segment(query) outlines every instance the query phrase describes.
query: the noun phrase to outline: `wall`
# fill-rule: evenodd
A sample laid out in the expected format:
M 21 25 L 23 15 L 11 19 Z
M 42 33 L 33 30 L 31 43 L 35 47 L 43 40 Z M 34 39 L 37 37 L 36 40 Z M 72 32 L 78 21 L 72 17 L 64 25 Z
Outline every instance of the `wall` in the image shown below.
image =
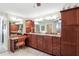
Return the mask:
M 8 18 L 8 14 L 3 12 L 0 12 L 0 16 L 3 16 L 3 19 L 5 24 L 4 37 L 4 41 L 3 48 L 6 50 L 8 50 L 8 46 L 9 34 L 9 23 Z
M 26 26 L 25 21 L 27 20 L 23 20 L 23 34 L 26 33 Z
M 5 38 L 4 36 L 4 42 L 3 46 L 7 51 L 8 49 L 9 45 L 8 47 L 9 37 L 9 26 L 8 15 L 6 15 L 4 19 L 5 19 L 6 29 L 4 32 L 4 34 Z
M 1 45 L 2 39 L 1 41 L 2 37 L 2 20 L 1 19 L 3 18 L 0 17 L 0 45 Z M 0 46 L 0 47 L 1 47 L 1 46 Z

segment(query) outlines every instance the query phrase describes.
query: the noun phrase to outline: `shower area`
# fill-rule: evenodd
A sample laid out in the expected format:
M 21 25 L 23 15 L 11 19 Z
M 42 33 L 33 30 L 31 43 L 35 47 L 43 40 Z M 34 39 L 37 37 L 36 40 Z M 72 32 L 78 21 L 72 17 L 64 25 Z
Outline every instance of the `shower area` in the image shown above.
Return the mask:
M 7 32 L 8 34 L 7 30 L 8 32 L 7 24 L 7 20 L 6 22 L 7 18 L 4 16 L 0 16 L 0 53 L 1 53 L 7 50 L 7 46 L 8 42 L 7 44 L 8 40 L 8 37 Z

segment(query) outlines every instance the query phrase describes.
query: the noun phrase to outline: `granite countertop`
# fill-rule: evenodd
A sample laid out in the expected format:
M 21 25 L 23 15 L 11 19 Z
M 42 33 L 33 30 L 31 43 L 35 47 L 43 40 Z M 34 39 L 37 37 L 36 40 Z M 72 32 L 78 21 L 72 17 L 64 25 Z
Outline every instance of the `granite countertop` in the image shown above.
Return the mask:
M 16 34 L 12 34 L 10 37 L 11 40 L 15 40 L 19 38 L 17 37 L 20 36 Z
M 27 36 L 21 35 L 11 35 L 10 38 L 11 40 L 15 40 L 21 38 L 25 38 Z
M 61 35 L 59 34 L 51 34 L 39 33 L 25 33 L 28 34 L 40 35 L 50 36 L 61 37 Z
M 11 40 L 15 40 L 19 38 L 17 36 L 15 37 L 10 37 Z
M 39 35 L 46 36 L 50 36 L 57 37 L 61 37 L 61 35 L 59 34 L 51 34 L 39 33 L 25 33 L 28 34 Z M 21 35 L 16 36 L 18 35 L 11 35 L 10 38 L 11 40 L 15 40 L 19 38 L 18 37 Z

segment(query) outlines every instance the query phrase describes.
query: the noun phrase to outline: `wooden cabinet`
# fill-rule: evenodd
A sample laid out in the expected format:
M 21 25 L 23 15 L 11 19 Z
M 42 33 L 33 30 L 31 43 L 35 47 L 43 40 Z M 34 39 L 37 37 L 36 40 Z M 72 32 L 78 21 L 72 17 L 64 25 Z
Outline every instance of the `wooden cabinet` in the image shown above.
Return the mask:
M 12 36 L 10 36 L 10 51 L 12 52 L 16 52 L 14 51 L 18 48 L 17 44 L 21 42 L 21 40 L 24 44 L 27 39 L 27 36 L 25 35 L 18 35 L 14 37 Z M 26 46 L 25 45 L 21 45 L 20 47 L 19 45 L 19 48 L 22 46 Z
M 10 50 L 11 52 L 15 52 L 16 48 L 16 44 L 18 41 L 18 39 L 12 40 L 11 38 L 10 40 Z
M 18 31 L 19 27 L 17 24 L 10 24 L 11 31 Z
M 63 55 L 67 56 L 65 55 L 69 56 L 73 56 L 77 54 L 77 50 L 76 52 L 77 46 L 76 48 L 77 44 L 76 45 L 77 41 L 77 29 L 76 31 L 77 27 L 75 26 L 63 26 L 62 29 L 61 42 L 61 55 Z M 67 50 L 67 51 L 66 52 L 66 50 Z
M 37 48 L 37 42 L 36 35 L 34 35 L 30 34 L 29 37 L 28 41 L 29 39 L 29 46 L 34 47 L 32 48 Z
M 9 24 L 9 26 L 10 34 L 15 33 L 17 33 L 19 29 L 19 25 L 15 24 Z
M 43 50 L 43 36 L 39 35 L 37 37 L 37 49 L 42 50 Z
M 59 56 L 60 54 L 60 37 L 53 37 L 53 55 L 55 55 Z
M 61 44 L 61 55 L 68 56 L 75 56 L 76 54 L 76 45 L 75 44 L 71 44 L 66 42 L 67 43 L 64 42 L 62 43 Z
M 45 52 L 49 54 L 58 55 L 59 57 L 60 53 L 60 37 L 49 36 L 45 35 L 36 35 L 30 34 L 29 37 L 29 46 L 30 46 L 37 49 Z
M 76 32 L 77 27 L 75 26 L 63 26 L 62 31 L 61 44 L 61 55 L 69 56 L 73 56 L 77 55 L 77 46 L 76 48 L 77 44 L 77 30 Z
M 34 32 L 34 21 L 30 20 L 26 20 L 25 26 L 26 24 L 26 33 L 33 32 Z
M 62 32 L 61 37 L 62 35 L 61 39 L 62 37 L 61 42 L 64 41 L 70 43 L 76 43 L 77 39 L 77 33 L 76 28 L 78 27 L 74 26 L 63 26 L 62 28 Z
M 32 44 L 32 35 L 30 34 L 28 34 L 28 46 L 31 46 Z
M 61 38 L 61 50 L 60 48 L 61 52 L 61 55 L 68 56 L 72 56 L 79 55 L 79 7 L 75 7 L 77 8 L 72 8 L 67 10 L 61 11 L 62 25 Z
M 37 39 L 38 37 L 37 41 L 38 39 L 37 43 L 39 43 L 37 45 L 38 49 L 50 54 L 52 54 L 52 36 L 44 36 L 38 35 Z
M 47 45 L 46 40 L 43 36 L 43 46 L 42 44 L 43 47 L 42 48 L 44 52 L 47 52 L 47 48 L 46 43 Z
M 52 50 L 53 48 L 52 43 L 53 45 L 52 40 L 52 36 L 42 36 L 44 37 L 43 42 L 43 47 L 44 51 L 50 54 L 52 54 L 53 51 Z
M 79 25 L 79 17 L 78 19 L 79 13 L 79 7 L 70 9 L 62 11 L 61 12 L 61 19 L 62 17 L 61 21 L 62 19 L 62 25 Z
M 36 35 L 32 35 L 32 41 L 31 39 L 32 43 L 32 47 L 37 48 L 37 42 Z
M 76 30 L 77 30 L 77 54 L 79 57 L 79 25 Z

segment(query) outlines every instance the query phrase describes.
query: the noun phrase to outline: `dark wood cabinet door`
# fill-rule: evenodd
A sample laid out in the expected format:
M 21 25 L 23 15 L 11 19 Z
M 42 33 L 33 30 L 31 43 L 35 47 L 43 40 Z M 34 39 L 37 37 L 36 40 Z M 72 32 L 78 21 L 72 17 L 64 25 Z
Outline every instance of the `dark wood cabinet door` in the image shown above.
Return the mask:
M 73 44 L 70 44 L 66 42 L 67 43 L 64 42 L 62 43 L 61 44 L 61 55 L 66 56 L 75 56 L 76 54 L 76 45 L 72 43 Z
M 62 24 L 65 25 L 76 25 L 78 23 L 77 20 L 77 10 L 75 9 L 71 9 L 73 10 L 69 10 L 67 11 L 61 12 Z
M 26 20 L 25 22 L 26 28 L 26 33 L 33 32 L 34 32 L 34 21 L 30 20 Z
M 78 25 L 76 31 L 77 29 L 77 54 L 79 57 L 79 27 Z
M 55 55 L 59 56 L 60 54 L 60 37 L 53 37 L 53 55 Z
M 37 48 L 37 42 L 36 35 L 34 35 L 30 34 L 29 37 L 29 46 L 34 47 L 32 48 Z
M 31 46 L 32 44 L 32 35 L 30 34 L 28 34 L 28 46 Z
M 39 50 L 43 50 L 43 45 L 42 47 L 43 43 L 43 36 L 38 35 L 37 38 L 37 47 Z
M 30 45 L 34 48 L 37 48 L 37 42 L 36 35 L 32 35 L 32 37 L 31 42 L 32 40 L 32 45 Z
M 76 55 L 76 50 L 77 38 L 77 33 L 76 28 L 78 27 L 74 26 L 63 26 L 62 30 L 61 41 L 61 55 Z
M 44 36 L 44 39 L 43 39 L 45 42 L 44 46 L 45 44 L 44 49 L 45 47 L 44 51 L 50 54 L 52 54 L 53 51 L 52 50 L 53 48 L 52 43 L 53 45 L 52 40 L 52 36 Z
M 77 9 L 77 23 L 79 26 L 79 9 Z
M 11 31 L 18 31 L 19 29 L 19 25 L 15 24 L 10 24 Z
M 77 33 L 76 28 L 78 27 L 74 26 L 63 26 L 62 28 L 61 41 L 62 43 L 62 41 L 70 43 L 76 43 L 77 39 Z
M 43 38 L 43 43 L 42 48 L 45 53 L 47 51 L 46 48 L 47 50 L 46 46 L 47 48 L 46 43 L 46 39 L 44 38 L 45 36 Z
M 77 7 L 75 8 L 70 9 L 62 11 L 61 12 L 62 24 L 61 37 L 61 50 L 60 48 L 61 52 L 61 56 L 62 55 L 70 56 L 79 55 L 79 8 Z M 66 50 L 67 50 L 67 51 L 66 52 Z

